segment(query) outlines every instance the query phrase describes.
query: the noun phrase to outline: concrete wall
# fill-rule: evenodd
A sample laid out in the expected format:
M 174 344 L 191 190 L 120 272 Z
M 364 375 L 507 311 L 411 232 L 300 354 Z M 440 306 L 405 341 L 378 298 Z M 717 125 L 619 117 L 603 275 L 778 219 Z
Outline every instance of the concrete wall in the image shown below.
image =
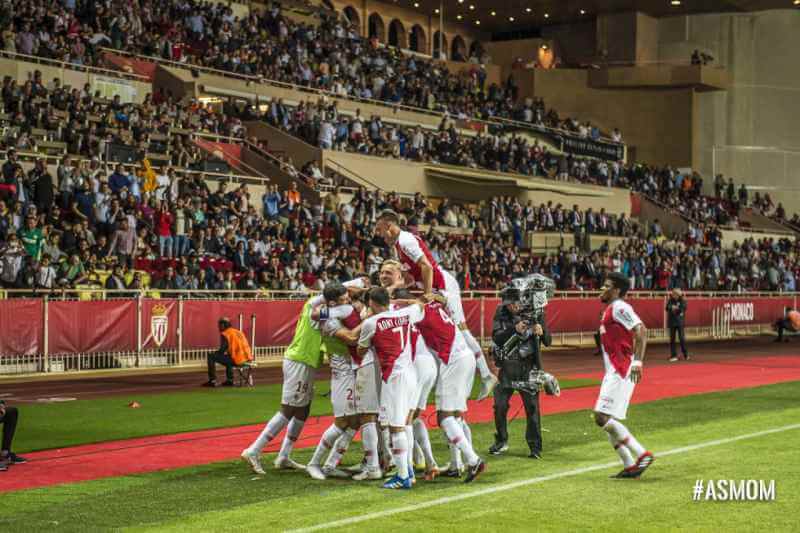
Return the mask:
M 498 195 L 512 195 L 525 202 L 531 200 L 536 205 L 550 201 L 570 207 L 574 204 L 585 210 L 590 207 L 597 211 L 603 207 L 608 212 L 630 214 L 629 191 L 571 184 L 561 193 L 556 188 L 558 184 L 552 180 L 541 178 L 520 179 L 530 190 L 522 189 L 506 174 L 470 171 L 471 174 L 478 174 L 488 179 L 475 186 L 466 174 L 460 179 L 452 180 L 427 176 L 426 169 L 440 170 L 444 168 L 404 160 L 382 159 L 350 153 L 325 150 L 323 156 L 328 166 L 332 160 L 374 183 L 383 190 L 412 194 L 419 191 L 428 196 L 452 198 L 461 201 L 477 202 Z M 488 180 L 494 176 L 498 178 L 497 185 Z M 542 184 L 540 189 L 535 188 L 537 184 Z
M 650 62 L 657 61 L 659 57 L 659 20 L 643 13 L 636 13 L 635 57 L 636 63 Z
M 687 60 L 694 49 L 704 50 L 716 57 L 716 63 L 727 68 L 732 78 L 732 85 L 727 92 L 697 93 L 697 121 L 694 167 L 708 178 L 715 172 L 731 176 L 738 183 L 771 187 L 770 194 L 776 202 L 782 202 L 789 213 L 800 211 L 800 127 L 800 72 L 796 55 L 800 45 L 800 10 L 794 9 L 741 14 L 700 15 L 662 19 L 660 23 L 660 58 L 666 61 Z M 711 185 L 711 179 L 706 179 L 707 186 Z
M 591 87 L 589 83 L 590 71 L 583 69 L 530 70 L 515 76 L 524 94 L 544 97 L 545 104 L 556 109 L 562 117 L 571 116 L 598 124 L 602 130 L 609 131 L 619 128 L 630 147 L 629 153 L 636 160 L 660 165 L 667 164 L 679 167 L 690 166 L 692 161 L 693 92 L 690 88 L 626 89 L 601 89 Z
M 596 19 L 597 29 L 596 37 L 597 39 L 596 50 L 606 57 L 609 62 L 632 62 L 636 60 L 636 34 L 637 12 L 624 12 L 622 13 L 613 13 L 599 14 Z
M 321 161 L 321 149 L 310 145 L 295 137 L 275 128 L 270 125 L 260 121 L 252 121 L 245 123 L 248 137 L 255 137 L 260 140 L 266 140 L 270 151 L 291 157 L 295 167 L 299 169 L 309 161 L 313 160 L 318 162 Z

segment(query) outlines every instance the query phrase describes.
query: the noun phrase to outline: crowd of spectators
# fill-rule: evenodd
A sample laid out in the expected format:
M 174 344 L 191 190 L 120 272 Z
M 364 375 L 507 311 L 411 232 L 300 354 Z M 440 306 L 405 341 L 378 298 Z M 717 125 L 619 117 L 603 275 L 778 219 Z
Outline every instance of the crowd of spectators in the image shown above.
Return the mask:
M 320 148 L 351 152 L 385 158 L 405 159 L 435 164 L 446 164 L 533 176 L 549 175 L 564 181 L 573 180 L 612 186 L 626 186 L 621 180 L 622 165 L 615 161 L 595 161 L 566 154 L 559 155 L 550 152 L 536 140 L 513 132 L 499 131 L 492 133 L 477 132 L 473 137 L 459 133 L 453 120 L 444 117 L 437 130 L 416 126 L 406 126 L 385 120 L 376 114 L 366 118 L 357 111 L 353 116 L 339 112 L 336 102 L 327 102 L 323 100 L 302 102 L 295 107 L 288 106 L 280 98 L 265 102 L 263 113 L 252 108 L 240 111 L 243 117 L 260 118 L 268 123 Z
M 451 71 L 442 63 L 378 44 L 377 40 L 359 37 L 356 26 L 343 17 L 321 14 L 316 24 L 296 22 L 284 15 L 278 3 L 262 11 L 253 8 L 244 19 L 235 15 L 227 4 L 152 0 L 94 2 L 69 0 L 56 4 L 42 0 L 9 0 L 0 7 L 0 28 L 4 50 L 49 58 L 80 65 L 103 65 L 102 48 L 106 47 L 148 56 L 320 89 L 342 96 L 372 99 L 447 113 L 453 117 L 490 119 L 494 117 L 510 118 L 533 124 L 570 130 L 577 134 L 599 138 L 600 130 L 588 123 L 560 118 L 554 110 L 546 111 L 541 100 L 519 99 L 519 90 L 512 74 L 502 84 L 488 83 L 485 68 L 475 63 L 457 71 Z M 621 135 L 615 130 L 612 139 L 621 142 Z
M 87 189 L 53 189 L 49 204 L 36 188 L 38 183 L 55 183 L 45 167 L 37 166 L 28 173 L 36 176 L 30 201 L 0 201 L 0 278 L 5 288 L 33 288 L 41 291 L 93 285 L 134 291 L 148 286 L 163 293 L 180 289 L 203 291 L 284 290 L 318 290 L 328 279 L 352 277 L 360 273 L 374 274 L 389 251 L 371 237 L 375 216 L 386 207 L 400 212 L 410 227 L 433 227 L 425 236 L 436 259 L 455 273 L 465 289 L 495 289 L 520 272 L 541 272 L 553 278 L 560 289 L 584 290 L 597 288 L 609 269 L 627 273 L 636 289 L 663 290 L 675 287 L 712 290 L 793 290 L 799 270 L 797 245 L 787 241 L 747 241 L 727 251 L 701 237 L 667 239 L 657 224 L 645 228 L 625 217 L 549 204 L 524 206 L 511 197 L 499 197 L 474 205 L 457 205 L 445 200 L 435 205 L 419 194 L 412 198 L 361 189 L 348 201 L 338 190 L 312 202 L 294 185 L 284 192 L 271 185 L 260 206 L 251 201 L 247 184 L 231 188 L 221 181 L 213 192 L 199 175 L 189 178 L 171 173 L 158 174 L 156 189 L 144 191 L 140 176 L 102 170 L 89 177 Z M 540 256 L 523 252 L 526 231 L 559 231 L 578 245 Z M 604 245 L 589 254 L 581 251 L 581 235 L 604 234 L 626 237 L 618 246 Z M 13 151 L 3 165 L 3 173 L 18 166 Z M 71 174 L 66 160 L 56 169 L 59 180 Z
M 6 125 L 2 143 L 6 146 L 28 151 L 37 151 L 37 142 L 46 141 L 51 148 L 61 148 L 64 153 L 99 159 L 106 157 L 107 148 L 115 145 L 129 147 L 136 152 L 136 161 L 149 155 L 181 167 L 190 167 L 205 159 L 205 155 L 193 142 L 196 132 L 202 132 L 238 138 L 244 137 L 245 131 L 240 118 L 229 116 L 201 104 L 195 99 L 179 102 L 162 91 L 146 95 L 141 104 L 123 103 L 117 94 L 111 99 L 103 98 L 87 84 L 81 88 L 65 87 L 58 78 L 48 81 L 42 79 L 41 71 L 32 72 L 25 84 L 18 84 L 14 78 L 7 76 L 2 81 L 2 99 L 0 112 Z

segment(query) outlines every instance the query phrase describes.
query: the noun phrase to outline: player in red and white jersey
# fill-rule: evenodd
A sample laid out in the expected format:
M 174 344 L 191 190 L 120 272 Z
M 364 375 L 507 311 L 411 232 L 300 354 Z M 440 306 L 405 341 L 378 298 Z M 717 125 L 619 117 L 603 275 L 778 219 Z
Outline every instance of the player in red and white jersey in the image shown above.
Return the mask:
M 594 408 L 594 416 L 596 424 L 605 430 L 611 444 L 620 456 L 624 466 L 623 470 L 613 477 L 622 478 L 637 478 L 653 463 L 653 456 L 638 441 L 620 421 L 626 418 L 627 409 L 636 384 L 642 380 L 642 366 L 646 348 L 646 328 L 631 306 L 623 300 L 630 286 L 629 278 L 620 273 L 614 272 L 608 274 L 602 288 L 601 300 L 608 304 L 601 319 L 600 335 L 605 371 L 598 398 Z
M 432 301 L 434 290 L 446 297 L 449 312 L 464 336 L 465 340 L 475 356 L 482 383 L 479 400 L 487 397 L 498 382 L 497 378 L 491 373 L 480 345 L 467 327 L 461 299 L 460 288 L 456 279 L 436 262 L 427 246 L 421 238 L 400 228 L 398 215 L 392 211 L 384 211 L 379 215 L 375 228 L 375 234 L 383 239 L 388 246 L 394 247 L 400 261 L 408 270 L 416 285 L 423 290 L 425 301 Z
M 374 288 L 369 291 L 369 305 L 373 314 L 363 322 L 358 344 L 359 353 L 364 354 L 372 347 L 380 367 L 382 381 L 380 395 L 380 405 L 381 417 L 388 424 L 392 442 L 392 454 L 398 473 L 384 484 L 384 488 L 393 489 L 410 489 L 412 473 L 408 460 L 408 449 L 410 445 L 407 436 L 412 430 L 410 426 L 411 416 L 415 401 L 416 377 L 411 356 L 411 325 L 422 318 L 422 310 L 416 306 L 410 306 L 393 311 L 389 310 L 390 300 L 388 291 L 383 288 Z
M 466 459 L 468 470 L 465 482 L 471 482 L 486 469 L 485 464 L 474 451 L 468 427 L 463 417 L 471 387 L 466 386 L 475 370 L 475 360 L 465 342 L 461 332 L 456 326 L 444 305 L 438 301 L 422 304 L 422 317 L 415 325 L 424 339 L 428 348 L 440 359 L 439 374 L 436 387 L 436 400 L 438 421 L 445 433 L 451 446 L 451 463 L 445 474 L 449 477 L 460 477 L 460 453 Z
M 421 412 L 427 407 L 427 400 L 431 391 L 436 384 L 438 372 L 437 361 L 428 349 L 423 338 L 412 325 L 412 358 L 417 377 L 417 388 L 415 409 L 412 416 L 412 423 L 413 433 L 411 442 L 418 444 L 415 448 L 424 459 L 425 467 L 425 479 L 431 481 L 440 473 L 434 457 L 428 431 L 424 419 L 420 417 Z M 413 298 L 404 287 L 403 273 L 400 263 L 391 259 L 383 262 L 379 272 L 380 285 L 388 290 L 392 299 L 412 300 Z M 414 463 L 412 454 L 412 465 Z

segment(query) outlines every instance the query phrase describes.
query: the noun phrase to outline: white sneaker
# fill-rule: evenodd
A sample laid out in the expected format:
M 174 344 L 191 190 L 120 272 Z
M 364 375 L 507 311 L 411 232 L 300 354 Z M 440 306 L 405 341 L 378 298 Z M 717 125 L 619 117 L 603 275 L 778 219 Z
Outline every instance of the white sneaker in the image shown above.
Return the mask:
M 264 475 L 266 473 L 261 465 L 260 458 L 259 454 L 254 453 L 249 448 L 244 450 L 241 454 L 241 458 L 249 464 L 253 472 L 260 475 Z
M 352 474 L 334 467 L 323 466 L 322 471 L 326 478 L 331 477 L 331 478 L 348 479 L 352 478 Z
M 498 378 L 492 374 L 484 380 L 482 380 L 481 389 L 479 394 L 477 398 L 478 401 L 482 400 L 488 397 L 498 383 Z
M 316 480 L 322 481 L 326 479 L 326 475 L 323 472 L 319 465 L 308 464 L 305 469 L 309 476 Z
M 354 474 L 359 473 L 366 468 L 366 462 L 362 460 L 362 463 L 357 464 L 349 466 L 343 468 L 343 470 L 351 474 Z
M 379 469 L 369 469 L 367 468 L 356 474 L 352 476 L 352 479 L 356 481 L 373 480 L 379 480 L 383 478 L 383 472 Z
M 280 469 L 286 469 L 305 470 L 306 467 L 292 460 L 291 458 L 278 456 L 275 460 L 274 463 L 275 468 Z

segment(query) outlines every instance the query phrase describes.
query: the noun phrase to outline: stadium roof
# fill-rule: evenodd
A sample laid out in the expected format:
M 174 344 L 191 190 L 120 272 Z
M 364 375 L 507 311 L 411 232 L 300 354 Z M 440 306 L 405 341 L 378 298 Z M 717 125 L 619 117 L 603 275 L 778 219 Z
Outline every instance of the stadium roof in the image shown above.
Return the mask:
M 517 31 L 528 30 L 550 24 L 591 20 L 599 13 L 638 11 L 657 17 L 685 14 L 724 12 L 741 12 L 800 7 L 800 0 L 502 0 L 416 0 L 387 0 L 387 2 L 418 10 L 427 15 L 438 16 L 440 2 L 444 7 L 444 18 L 450 22 L 472 26 L 480 30 L 496 34 Z

